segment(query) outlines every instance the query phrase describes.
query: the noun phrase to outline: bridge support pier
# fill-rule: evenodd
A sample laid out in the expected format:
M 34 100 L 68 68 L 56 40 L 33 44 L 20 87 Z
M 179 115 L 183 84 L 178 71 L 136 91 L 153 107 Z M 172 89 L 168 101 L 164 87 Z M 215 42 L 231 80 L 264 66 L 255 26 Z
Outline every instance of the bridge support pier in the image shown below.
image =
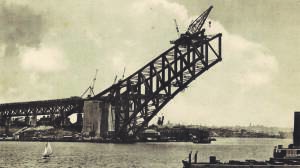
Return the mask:
M 11 117 L 6 117 L 4 118 L 5 122 L 5 134 L 8 135 L 9 135 L 9 131 L 11 122 Z
M 1 114 L 0 117 L 0 126 L 5 126 L 5 119 Z
M 36 127 L 37 123 L 37 115 L 34 115 L 31 117 L 30 126 Z
M 109 115 L 108 114 L 110 106 L 109 106 L 107 102 L 95 100 L 84 101 L 83 113 L 84 111 L 83 124 L 82 133 L 87 136 L 95 136 L 95 138 L 98 138 L 107 136 L 108 132 L 108 119 Z
M 63 110 L 60 114 L 60 123 L 61 127 L 64 127 L 65 125 L 65 113 Z
M 25 118 L 25 123 L 28 125 L 30 125 L 30 118 L 31 117 L 27 116 Z
M 51 113 L 50 116 L 50 120 L 52 125 L 55 125 L 55 117 L 54 113 Z
M 83 118 L 82 113 L 77 113 L 77 118 L 76 122 L 77 124 L 82 126 L 83 124 Z
M 68 117 L 66 117 L 62 120 L 64 120 L 64 126 L 69 126 L 71 122 L 70 123 L 70 118 Z

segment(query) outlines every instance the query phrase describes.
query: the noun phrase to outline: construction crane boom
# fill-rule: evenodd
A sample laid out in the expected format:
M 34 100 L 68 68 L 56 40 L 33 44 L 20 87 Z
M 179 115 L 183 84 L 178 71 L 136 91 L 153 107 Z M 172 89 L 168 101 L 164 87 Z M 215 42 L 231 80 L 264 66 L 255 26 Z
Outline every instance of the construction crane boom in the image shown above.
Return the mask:
M 179 28 L 177 22 L 175 18 L 174 21 L 176 27 L 176 31 L 178 35 L 179 37 L 180 35 Z
M 94 86 L 95 84 L 98 71 L 98 69 L 96 69 L 95 75 L 90 86 L 84 91 L 80 97 L 82 98 L 85 94 L 89 91 L 88 97 L 93 96 L 95 96 L 94 91 Z
M 93 92 L 94 86 L 95 84 L 98 71 L 98 69 L 96 69 L 95 75 L 92 82 L 91 87 L 91 91 Z M 93 94 L 94 94 L 95 93 L 93 93 Z
M 122 79 L 124 79 L 125 71 L 126 71 L 126 67 L 124 67 L 123 74 L 122 75 Z
M 192 34 L 196 34 L 194 33 L 200 32 L 209 14 L 213 7 L 214 6 L 211 6 L 196 19 L 190 24 L 187 30 L 187 33 Z

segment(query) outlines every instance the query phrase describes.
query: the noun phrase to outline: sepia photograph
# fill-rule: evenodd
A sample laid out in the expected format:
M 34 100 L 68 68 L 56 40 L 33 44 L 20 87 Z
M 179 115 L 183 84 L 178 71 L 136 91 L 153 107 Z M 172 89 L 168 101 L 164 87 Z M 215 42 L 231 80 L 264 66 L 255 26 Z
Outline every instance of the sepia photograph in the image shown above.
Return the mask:
M 0 168 L 250 168 L 300 168 L 300 12 L 300 0 L 111 0 L 0 0 Z

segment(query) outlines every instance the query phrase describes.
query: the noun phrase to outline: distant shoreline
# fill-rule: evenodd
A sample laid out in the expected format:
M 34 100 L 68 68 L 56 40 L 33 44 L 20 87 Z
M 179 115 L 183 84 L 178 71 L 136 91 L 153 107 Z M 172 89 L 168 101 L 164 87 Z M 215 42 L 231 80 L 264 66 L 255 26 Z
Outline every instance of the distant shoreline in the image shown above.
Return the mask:
M 143 141 L 139 140 L 135 141 L 122 142 L 109 140 L 101 140 L 97 139 L 91 140 L 62 140 L 64 139 L 58 140 L 50 140 L 44 139 L 46 140 L 41 139 L 37 140 L 16 140 L 11 137 L 8 137 L 8 139 L 0 139 L 0 142 L 37 142 L 70 142 L 87 143 L 125 143 L 123 144 L 130 143 L 150 143 L 148 142 L 157 143 L 155 142 L 159 143 L 163 142 L 165 143 L 183 142 L 187 142 L 194 143 L 191 141 Z M 286 138 L 265 137 L 216 137 L 217 140 L 218 138 L 225 139 L 235 138 L 242 139 L 292 139 L 288 137 Z M 205 143 L 199 143 L 202 144 L 207 144 Z

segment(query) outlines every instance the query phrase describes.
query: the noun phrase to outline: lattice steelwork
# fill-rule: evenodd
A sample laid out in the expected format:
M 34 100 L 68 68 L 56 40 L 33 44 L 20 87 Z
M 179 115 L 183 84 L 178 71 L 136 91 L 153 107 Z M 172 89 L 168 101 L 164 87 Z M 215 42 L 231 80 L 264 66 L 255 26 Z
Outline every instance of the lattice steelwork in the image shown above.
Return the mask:
M 211 36 L 205 35 L 205 30 L 201 29 L 212 7 L 211 7 L 195 20 L 189 27 L 188 31 L 177 40 L 173 42 L 174 46 L 169 49 L 127 78 L 120 81 L 92 98 L 93 99 L 105 99 L 110 102 L 114 108 L 115 116 L 115 138 L 126 139 L 130 136 L 134 136 L 140 131 L 144 129 L 152 118 L 173 98 L 181 91 L 185 89 L 190 83 L 204 72 L 220 61 L 222 60 L 221 53 L 221 40 L 222 34 L 219 34 Z
M 66 117 L 74 113 L 82 113 L 83 104 L 83 100 L 80 98 L 69 98 L 65 99 L 60 99 L 52 100 L 38 101 L 26 102 L 14 103 L 0 104 L 0 109 L 1 117 L 7 118 L 6 117 L 20 116 L 24 116 L 45 115 L 50 115 L 59 114 L 64 116 L 62 117 Z

